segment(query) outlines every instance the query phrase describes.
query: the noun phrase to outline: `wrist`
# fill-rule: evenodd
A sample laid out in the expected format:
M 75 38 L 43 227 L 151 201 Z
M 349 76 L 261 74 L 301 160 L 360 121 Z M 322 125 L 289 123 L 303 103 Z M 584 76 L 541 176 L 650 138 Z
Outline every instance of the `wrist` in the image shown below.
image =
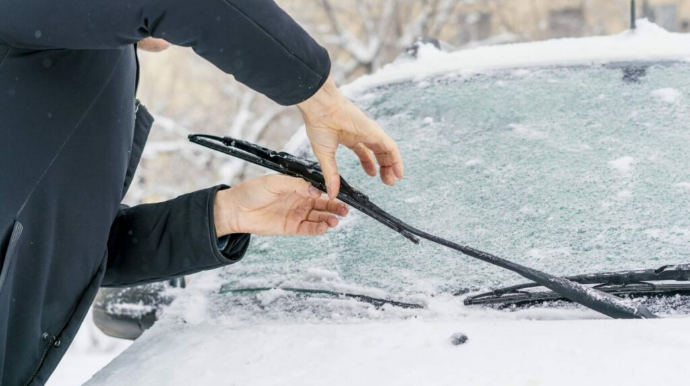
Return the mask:
M 242 233 L 238 226 L 237 215 L 238 213 L 234 204 L 231 189 L 221 190 L 216 193 L 214 201 L 214 221 L 216 229 L 216 234 L 218 238 L 228 235 L 238 233 Z
M 337 104 L 343 97 L 333 79 L 329 75 L 329 77 L 320 89 L 312 97 L 297 105 L 304 116 L 316 112 L 320 112 L 322 113 L 330 109 Z

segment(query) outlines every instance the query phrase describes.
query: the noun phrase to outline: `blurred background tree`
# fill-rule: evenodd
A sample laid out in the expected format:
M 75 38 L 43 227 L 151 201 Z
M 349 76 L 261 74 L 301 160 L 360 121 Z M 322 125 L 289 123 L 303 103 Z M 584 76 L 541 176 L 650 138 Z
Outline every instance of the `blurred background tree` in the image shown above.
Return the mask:
M 339 84 L 345 84 L 360 76 L 374 72 L 394 59 L 420 36 L 436 37 L 457 49 L 465 49 L 484 45 L 619 33 L 629 27 L 630 0 L 277 0 L 315 39 L 328 48 L 333 62 L 333 76 Z M 185 135 L 194 132 L 228 135 L 280 149 L 302 123 L 297 108 L 278 106 L 263 96 L 255 93 L 195 55 L 190 49 L 174 47 L 164 53 L 156 54 L 141 53 L 142 73 L 139 97 L 157 117 L 146 152 L 127 200 L 131 203 L 159 201 L 190 191 L 220 183 L 230 184 L 260 172 L 237 160 L 208 152 L 187 143 Z M 690 0 L 637 0 L 637 16 L 646 17 L 670 31 L 687 32 L 690 28 Z

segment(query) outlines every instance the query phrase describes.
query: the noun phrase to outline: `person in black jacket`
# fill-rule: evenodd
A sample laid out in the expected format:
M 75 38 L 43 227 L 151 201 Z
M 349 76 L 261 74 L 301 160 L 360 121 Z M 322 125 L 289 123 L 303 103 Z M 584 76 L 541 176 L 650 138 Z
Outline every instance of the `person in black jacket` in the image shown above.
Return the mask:
M 375 162 L 379 164 L 382 181 L 390 185 L 403 176 L 403 164 L 395 142 L 342 95 L 329 77 L 330 61 L 327 52 L 270 0 L 0 0 L 0 315 L 0 385 L 43 385 L 66 351 L 100 286 L 125 286 L 161 280 L 234 263 L 242 257 L 249 244 L 249 233 L 319 235 L 337 223 L 334 214 L 345 215 L 346 209 L 336 199 L 339 180 L 334 155 L 339 143 L 355 151 L 368 175 L 376 175 Z M 246 85 L 283 105 L 298 105 L 303 115 L 312 147 L 326 175 L 330 198 L 322 198 L 303 181 L 281 176 L 262 177 L 231 188 L 219 186 L 187 194 L 167 202 L 129 207 L 120 205 L 134 174 L 153 119 L 146 109 L 134 101 L 139 74 L 135 44 L 151 36 L 187 47 Z

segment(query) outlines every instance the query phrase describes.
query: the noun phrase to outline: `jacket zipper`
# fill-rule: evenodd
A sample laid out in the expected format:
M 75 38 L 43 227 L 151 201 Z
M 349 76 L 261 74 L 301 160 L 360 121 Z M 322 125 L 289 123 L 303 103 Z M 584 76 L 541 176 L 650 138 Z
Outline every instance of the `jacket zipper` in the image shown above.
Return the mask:
M 54 342 L 55 337 L 51 336 L 48 339 L 48 344 L 45 348 L 40 359 L 38 364 L 28 381 L 23 385 L 25 386 L 29 386 L 32 382 L 40 370 L 47 357 L 47 355 Z
M 69 323 L 73 316 L 76 311 L 78 303 L 71 310 L 68 317 L 59 330 L 58 334 L 54 336 L 49 336 L 48 339 L 49 344 L 45 348 L 37 366 L 28 381 L 23 386 L 29 386 L 35 378 L 40 371 L 46 359 L 50 349 L 54 346 L 55 342 L 59 341 L 64 330 Z
M 33 381 L 40 371 L 46 359 L 50 349 L 54 346 L 57 341 L 59 341 L 64 330 L 72 319 L 81 301 L 85 295 L 86 291 L 82 294 L 79 301 L 72 307 L 70 311 L 67 319 L 63 322 L 62 326 L 58 329 L 58 333 L 54 336 L 49 335 L 47 339 L 49 343 L 44 350 L 39 362 L 28 381 L 23 386 L 29 386 Z M 58 342 L 58 346 L 60 345 Z
M 141 102 L 136 97 L 138 92 L 138 88 L 140 80 L 140 65 L 138 57 L 138 49 L 137 44 L 134 44 L 134 53 L 136 69 L 135 82 L 135 94 L 134 92 L 135 100 L 135 118 L 141 104 Z

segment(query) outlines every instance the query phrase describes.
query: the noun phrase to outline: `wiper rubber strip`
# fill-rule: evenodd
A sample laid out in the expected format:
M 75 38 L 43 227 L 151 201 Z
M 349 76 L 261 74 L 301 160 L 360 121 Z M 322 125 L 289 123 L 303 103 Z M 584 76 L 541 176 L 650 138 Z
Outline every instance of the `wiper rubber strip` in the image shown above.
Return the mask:
M 232 293 L 236 294 L 264 292 L 277 289 L 298 294 L 313 295 L 323 295 L 335 297 L 342 297 L 351 298 L 366 303 L 374 305 L 378 309 L 385 305 L 390 305 L 405 309 L 422 309 L 426 307 L 421 304 L 412 303 L 373 297 L 372 296 L 329 290 L 311 289 L 284 287 L 259 287 L 255 288 L 221 288 L 220 294 Z
M 632 319 L 658 318 L 642 305 L 636 305 L 614 296 L 566 279 L 524 266 L 482 251 L 455 243 L 417 229 L 391 215 L 370 201 L 368 197 L 347 183 L 341 176 L 341 187 L 338 199 L 404 236 L 417 245 L 420 238 L 436 243 L 482 261 L 507 269 L 558 293 L 574 302 L 613 318 Z M 278 152 L 244 141 L 227 137 L 195 134 L 188 137 L 191 142 L 226 154 L 286 175 L 304 179 L 320 190 L 326 192 L 325 180 L 319 164 L 284 152 Z

